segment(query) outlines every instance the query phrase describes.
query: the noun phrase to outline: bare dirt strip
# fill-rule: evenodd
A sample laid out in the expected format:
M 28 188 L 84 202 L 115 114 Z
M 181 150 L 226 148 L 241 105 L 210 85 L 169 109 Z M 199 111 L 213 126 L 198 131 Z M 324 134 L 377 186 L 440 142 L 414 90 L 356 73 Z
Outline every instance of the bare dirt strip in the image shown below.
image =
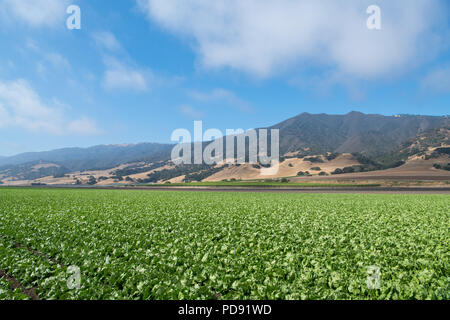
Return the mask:
M 27 296 L 31 299 L 34 300 L 40 300 L 39 296 L 35 293 L 36 288 L 32 288 L 28 289 L 23 286 L 17 279 L 8 274 L 2 270 L 0 270 L 0 278 L 5 278 L 10 284 L 13 290 L 17 289 L 18 288 Z
M 315 179 L 326 180 L 388 180 L 386 181 L 393 180 L 397 180 L 418 181 L 450 181 L 450 175 L 435 176 L 423 175 L 412 176 L 396 175 L 373 175 L 351 174 L 342 174 L 340 175 L 336 175 L 325 177 L 314 177 Z
M 57 261 L 55 258 L 51 257 L 48 255 L 33 249 L 22 245 L 18 243 L 15 243 L 15 247 L 17 248 L 21 248 L 25 249 L 34 255 L 41 257 L 59 265 L 61 267 L 67 267 L 67 266 Z
M 39 296 L 37 295 L 35 291 L 38 287 L 35 287 L 28 289 L 23 286 L 17 279 L 8 274 L 4 271 L 0 269 L 0 278 L 4 277 L 4 278 L 10 282 L 11 286 L 14 290 L 20 288 L 23 293 L 33 300 L 40 300 Z M 44 253 L 40 252 L 36 250 L 23 245 L 14 241 L 14 246 L 17 248 L 25 249 L 34 255 L 38 256 L 53 262 L 57 264 L 61 267 L 66 267 L 65 265 L 59 262 L 54 258 Z M 3 237 L 10 238 L 5 236 Z
M 187 191 L 220 192 L 246 192 L 269 193 L 363 193 L 361 194 L 369 193 L 392 194 L 450 194 L 450 188 L 236 188 L 230 187 L 232 188 L 177 188 L 176 191 Z M 147 190 L 175 191 L 174 188 L 152 188 Z
M 34 255 L 38 256 L 53 262 L 57 264 L 61 267 L 64 268 L 69 267 L 61 262 L 60 262 L 53 257 L 47 254 L 41 252 L 29 247 L 23 245 L 19 243 L 12 239 L 12 241 L 14 241 L 14 245 L 16 248 L 20 248 L 24 249 L 28 251 Z M 25 289 L 15 278 L 8 276 L 16 282 L 25 294 L 34 300 L 40 300 L 35 291 L 38 287 L 35 287 L 31 289 Z M 106 282 L 102 281 L 102 283 L 106 286 L 110 287 L 110 284 Z M 14 289 L 18 287 L 13 283 L 11 283 Z M 3 237 L 11 239 L 11 237 L 8 237 L 3 235 Z M 32 295 L 36 295 L 34 296 L 38 299 L 34 299 Z M 2 277 L 0 272 L 0 278 Z
M 293 188 L 288 188 L 284 187 L 282 188 L 252 187 L 228 187 L 224 188 L 200 187 L 191 188 L 183 187 L 151 187 L 149 188 L 129 188 L 131 189 L 148 190 L 171 191 L 184 191 L 207 192 L 232 192 L 255 193 L 334 193 L 338 194 L 343 193 L 354 194 L 358 193 L 363 194 L 375 193 L 386 194 L 450 194 L 450 188 L 383 188 L 385 187 L 377 188 L 365 188 L 361 187 L 353 188 L 350 187 L 346 188 L 320 188 L 322 187 L 308 188 L 299 187 Z
M 214 187 L 210 186 L 204 187 L 171 187 L 157 186 L 115 187 L 107 186 L 103 187 L 81 186 L 73 186 L 62 185 L 56 186 L 13 187 L 15 188 L 60 189 L 96 190 L 120 190 L 175 191 L 210 192 L 231 192 L 264 193 L 322 193 L 371 194 L 446 194 L 450 195 L 450 187 L 267 187 L 263 186 L 259 187 Z

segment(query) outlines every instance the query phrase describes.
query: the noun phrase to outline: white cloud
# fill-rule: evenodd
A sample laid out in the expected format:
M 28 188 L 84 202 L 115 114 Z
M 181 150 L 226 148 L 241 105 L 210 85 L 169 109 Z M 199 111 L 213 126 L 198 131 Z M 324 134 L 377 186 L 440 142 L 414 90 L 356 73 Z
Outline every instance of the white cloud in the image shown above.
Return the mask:
M 41 49 L 40 48 L 37 44 L 33 39 L 28 38 L 26 41 L 25 46 L 29 49 L 37 53 L 41 53 Z
M 180 82 L 180 78 L 174 77 L 169 79 L 165 79 L 160 77 L 156 77 L 151 70 L 134 66 L 135 64 L 121 44 L 111 32 L 105 31 L 100 31 L 93 34 L 92 37 L 98 46 L 111 52 L 107 53 L 116 56 L 104 56 L 104 62 L 106 69 L 102 81 L 102 86 L 108 90 L 128 90 L 140 92 L 149 90 L 150 85 L 153 86 L 164 84 L 172 84 Z M 119 60 L 118 56 L 122 58 Z
M 42 62 L 38 62 L 37 64 L 36 62 L 36 70 L 38 74 L 42 77 L 44 77 L 45 74 L 47 70 L 46 68 Z
M 125 68 L 119 68 L 117 69 L 110 69 L 105 72 L 103 83 L 104 87 L 111 90 L 118 89 L 129 89 L 139 91 L 143 91 L 147 90 L 147 83 L 143 74 L 138 71 Z
M 1 102 L 0 103 L 0 128 L 4 127 L 5 126 L 9 123 L 10 123 L 10 119 L 9 114 L 5 107 L 3 106 Z
M 103 87 L 109 90 L 114 90 L 118 89 L 122 90 L 145 91 L 148 89 L 148 83 L 147 78 L 149 77 L 148 72 L 132 68 L 123 64 L 118 61 L 114 59 L 106 59 L 107 69 L 105 72 L 103 79 Z
M 420 48 L 429 52 L 433 49 L 430 45 L 435 39 L 429 31 L 439 20 L 440 14 L 445 14 L 445 6 L 441 0 L 415 0 L 413 4 L 408 0 L 376 0 L 382 11 L 382 30 L 368 30 L 366 23 L 368 16 L 366 12 L 367 7 L 373 4 L 373 0 L 347 1 L 325 0 L 245 0 L 137 0 L 140 7 L 150 19 L 175 34 L 186 36 L 193 39 L 202 64 L 205 68 L 219 68 L 228 67 L 261 77 L 267 77 L 288 70 L 294 66 L 299 68 L 320 67 L 332 69 L 341 74 L 370 79 L 402 71 L 416 63 L 421 54 Z
M 66 9 L 69 4 L 69 0 L 3 0 L 0 4 L 0 9 L 5 18 L 23 21 L 33 27 L 51 26 L 52 27 L 58 24 L 62 26 L 66 16 Z
M 53 106 L 44 103 L 40 97 L 25 80 L 20 79 L 12 82 L 4 82 L 0 81 L 0 128 L 16 127 L 35 132 L 43 132 L 56 135 L 61 135 L 73 133 L 80 134 L 91 134 L 100 132 L 95 127 L 94 123 L 86 118 L 73 121 L 68 121 L 65 116 L 64 111 L 65 107 L 59 103 L 54 101 Z M 86 132 L 82 132 L 84 128 Z
M 201 112 L 188 105 L 183 105 L 179 107 L 179 109 L 182 113 L 186 115 L 190 118 L 195 119 L 199 119 L 203 118 L 204 114 Z
M 104 59 L 104 63 L 106 67 L 102 82 L 103 87 L 108 90 L 121 90 L 144 91 L 148 90 L 148 82 L 150 78 L 152 78 L 151 72 L 133 67 L 121 62 L 117 58 L 106 56 Z M 97 45 L 110 51 L 117 51 L 123 48 L 120 43 L 112 33 L 105 31 L 93 33 L 92 37 L 97 44 Z
M 92 36 L 92 37 L 97 44 L 98 45 L 107 49 L 107 50 L 114 51 L 121 49 L 121 44 L 111 32 L 103 31 L 98 31 L 100 32 L 95 32 Z
M 68 60 L 60 54 L 58 53 L 49 53 L 44 55 L 45 60 L 53 66 L 54 68 L 59 69 L 70 69 L 70 64 Z
M 25 47 L 32 51 L 33 57 L 37 59 L 36 66 L 36 70 L 42 77 L 46 72 L 49 66 L 50 67 L 57 71 L 70 71 L 71 65 L 67 58 L 57 52 L 47 52 L 42 49 L 38 46 L 36 42 L 31 39 L 27 39 Z
M 437 93 L 450 93 L 450 66 L 445 66 L 432 71 L 423 79 L 422 84 L 422 89 L 430 92 Z
M 67 129 L 69 133 L 71 133 L 81 135 L 93 135 L 100 134 L 102 131 L 98 129 L 96 125 L 92 120 L 85 117 L 82 118 L 71 122 L 67 125 Z
M 232 92 L 228 90 L 220 88 L 215 89 L 206 93 L 195 91 L 191 91 L 187 94 L 192 98 L 198 101 L 205 102 L 224 102 L 230 106 L 238 109 L 245 112 L 252 112 L 252 108 L 249 103 L 243 100 L 237 96 Z

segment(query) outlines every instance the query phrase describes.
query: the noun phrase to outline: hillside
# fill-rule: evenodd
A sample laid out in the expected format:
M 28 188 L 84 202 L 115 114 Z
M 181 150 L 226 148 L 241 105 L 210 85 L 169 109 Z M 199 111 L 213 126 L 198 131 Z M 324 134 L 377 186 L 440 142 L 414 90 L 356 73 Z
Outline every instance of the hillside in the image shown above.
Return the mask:
M 140 161 L 145 161 L 150 162 L 169 159 L 173 145 L 168 144 L 146 143 L 122 145 L 103 145 L 86 148 L 67 148 L 44 152 L 37 152 L 25 153 L 10 157 L 0 158 L 0 169 L 4 169 L 6 166 L 10 166 L 30 163 L 45 162 L 57 163 L 57 164 L 65 167 L 71 171 L 84 170 L 104 169 L 111 168 L 124 163 Z
M 275 125 L 270 128 L 280 129 L 280 154 L 297 151 L 302 151 L 308 154 L 323 154 L 327 152 L 350 153 L 363 153 L 369 155 L 380 154 L 395 150 L 399 144 L 420 134 L 425 131 L 445 127 L 450 125 L 449 117 L 416 116 L 408 115 L 391 116 L 375 115 L 368 115 L 358 112 L 351 112 L 345 115 L 310 114 L 304 113 Z
M 421 156 L 427 154 L 430 150 L 434 150 L 436 148 L 450 145 L 450 127 L 441 127 L 439 128 L 431 129 L 420 133 L 417 135 L 399 144 L 396 148 L 389 152 L 382 154 L 375 158 L 382 160 L 388 161 L 392 161 L 395 159 L 399 159 L 406 160 L 408 157 L 416 155 Z
M 330 176 L 336 174 L 348 174 L 384 170 L 391 168 L 403 168 L 409 164 L 407 172 L 420 171 L 422 176 L 429 172 L 438 174 L 445 171 L 436 169 L 436 165 L 446 168 L 448 155 L 440 153 L 439 148 L 450 146 L 450 124 L 447 116 L 442 117 L 402 115 L 398 116 L 366 115 L 356 111 L 345 115 L 308 114 L 304 113 L 273 126 L 269 129 L 280 129 L 280 147 L 281 163 L 279 172 L 274 175 L 261 175 L 261 166 L 249 164 L 221 164 L 213 166 L 203 165 L 186 165 L 176 166 L 170 160 L 170 155 L 173 145 L 167 144 L 145 143 L 130 145 L 104 145 L 87 148 L 69 148 L 37 153 L 26 153 L 11 157 L 0 157 L 0 179 L 4 184 L 15 185 L 35 183 L 56 184 L 88 184 L 145 183 L 195 181 L 216 181 L 234 179 L 243 180 L 294 177 L 300 174 L 307 176 Z M 420 159 L 426 162 L 421 167 L 410 165 L 411 162 Z

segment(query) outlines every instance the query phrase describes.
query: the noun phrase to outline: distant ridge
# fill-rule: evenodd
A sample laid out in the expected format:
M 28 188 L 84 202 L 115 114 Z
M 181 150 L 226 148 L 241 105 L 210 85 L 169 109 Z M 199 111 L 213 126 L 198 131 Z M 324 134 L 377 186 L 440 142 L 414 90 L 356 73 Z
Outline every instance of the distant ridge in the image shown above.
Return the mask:
M 427 143 L 421 146 L 423 152 L 430 145 L 436 146 L 445 141 L 448 130 L 438 133 L 440 129 L 450 127 L 449 116 L 398 115 L 394 116 L 386 116 L 374 114 L 365 114 L 355 111 L 342 115 L 336 115 L 303 113 L 275 125 L 269 129 L 280 129 L 280 156 L 289 153 L 297 153 L 301 155 L 317 155 L 329 153 L 358 153 L 381 162 L 387 159 L 393 163 L 397 162 L 412 154 L 416 149 L 404 146 L 414 144 L 418 139 Z M 173 147 L 171 144 L 145 143 L 138 144 L 102 145 L 85 148 L 66 148 L 43 152 L 34 152 L 24 153 L 9 157 L 0 157 L 0 174 L 13 166 L 22 166 L 9 172 L 25 172 L 33 170 L 35 164 L 49 163 L 54 164 L 65 170 L 60 169 L 55 173 L 80 171 L 109 169 L 124 164 L 136 162 L 154 163 L 168 161 Z M 45 169 L 45 172 L 49 171 L 57 169 Z
M 0 158 L 0 166 L 13 165 L 17 165 L 32 162 L 47 162 L 56 163 L 65 167 L 72 171 L 100 169 L 110 168 L 124 163 L 136 161 L 145 161 L 149 162 L 169 159 L 173 145 L 168 144 L 148 143 L 141 143 L 132 145 L 102 145 L 85 148 L 66 148 L 49 151 L 24 153 L 9 157 L 4 157 Z
M 353 111 L 344 115 L 313 114 L 303 113 L 273 126 L 271 128 L 280 129 L 280 153 L 294 152 L 300 150 L 315 154 L 321 154 L 326 152 L 353 153 L 364 153 L 368 155 L 374 155 L 395 150 L 399 144 L 428 130 L 449 126 L 450 122 L 448 116 L 418 116 L 408 115 L 386 116 L 374 114 L 368 115 L 359 112 Z

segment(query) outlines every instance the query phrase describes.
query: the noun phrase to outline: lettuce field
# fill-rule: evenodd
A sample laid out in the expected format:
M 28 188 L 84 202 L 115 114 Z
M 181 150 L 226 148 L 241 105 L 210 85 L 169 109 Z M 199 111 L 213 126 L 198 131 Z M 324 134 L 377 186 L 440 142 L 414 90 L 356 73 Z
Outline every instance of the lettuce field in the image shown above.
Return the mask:
M 20 189 L 1 188 L 0 193 L 0 299 L 449 299 L 449 267 L 450 195 L 309 194 L 230 193 L 161 191 Z

